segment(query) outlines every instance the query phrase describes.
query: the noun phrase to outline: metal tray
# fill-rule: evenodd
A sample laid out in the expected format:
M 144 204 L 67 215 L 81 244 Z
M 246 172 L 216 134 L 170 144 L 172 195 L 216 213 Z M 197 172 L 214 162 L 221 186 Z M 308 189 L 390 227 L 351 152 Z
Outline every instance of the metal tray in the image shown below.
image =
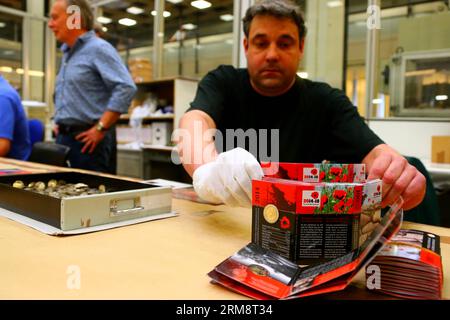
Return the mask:
M 171 212 L 171 189 L 167 187 L 161 187 L 119 179 L 75 172 L 64 172 L 60 173 L 51 173 L 5 176 L 0 177 L 0 206 L 15 213 L 21 214 L 65 231 L 144 217 L 158 214 Z M 106 186 L 107 193 L 94 195 L 78 196 L 61 199 L 26 190 L 18 189 L 12 186 L 15 181 L 20 180 L 27 184 L 31 182 L 41 181 L 46 182 L 53 179 L 66 181 L 68 183 L 83 183 L 95 188 L 102 184 Z

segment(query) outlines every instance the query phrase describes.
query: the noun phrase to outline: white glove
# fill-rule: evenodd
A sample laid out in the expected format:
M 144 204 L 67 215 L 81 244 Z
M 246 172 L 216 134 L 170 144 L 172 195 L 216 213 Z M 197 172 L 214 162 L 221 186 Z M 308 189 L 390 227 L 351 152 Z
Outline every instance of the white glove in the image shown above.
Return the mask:
M 238 206 L 247 207 L 251 207 L 252 191 L 252 179 L 261 179 L 263 176 L 263 171 L 260 165 L 254 156 L 243 148 L 236 148 L 220 154 L 215 161 L 203 165 L 196 169 L 193 175 L 193 185 L 196 192 L 202 199 L 215 204 L 223 203 L 230 206 L 236 207 Z

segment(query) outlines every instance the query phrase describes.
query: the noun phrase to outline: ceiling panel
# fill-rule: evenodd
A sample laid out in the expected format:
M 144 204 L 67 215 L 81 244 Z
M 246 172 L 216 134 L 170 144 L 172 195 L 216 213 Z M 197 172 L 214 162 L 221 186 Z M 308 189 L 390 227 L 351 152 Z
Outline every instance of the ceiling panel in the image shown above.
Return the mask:
M 154 17 L 150 14 L 154 7 L 154 0 L 118 0 L 102 6 L 103 12 L 103 16 L 110 18 L 113 22 L 104 26 L 108 28 L 107 34 L 113 37 L 124 39 L 128 38 L 132 40 L 131 47 L 146 45 L 152 44 Z M 213 4 L 209 9 L 200 10 L 190 5 L 190 1 L 186 0 L 179 4 L 173 4 L 169 2 L 165 1 L 165 10 L 170 12 L 171 16 L 165 19 L 165 40 L 167 41 L 179 28 L 181 24 L 191 23 L 199 26 L 196 30 L 187 33 L 188 37 L 195 37 L 197 32 L 202 36 L 213 34 L 232 32 L 233 21 L 225 22 L 220 19 L 220 16 L 224 14 L 233 14 L 233 0 L 208 0 Z M 118 24 L 118 21 L 123 18 L 129 18 L 138 21 L 135 26 L 128 27 Z M 137 15 L 130 14 L 125 10 L 132 6 L 138 7 L 144 9 L 144 13 Z

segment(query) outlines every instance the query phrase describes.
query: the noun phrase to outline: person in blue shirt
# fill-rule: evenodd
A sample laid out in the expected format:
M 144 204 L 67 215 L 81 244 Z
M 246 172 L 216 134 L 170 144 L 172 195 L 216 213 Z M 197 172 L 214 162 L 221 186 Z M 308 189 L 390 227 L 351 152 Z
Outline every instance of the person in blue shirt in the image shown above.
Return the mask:
M 26 115 L 19 96 L 16 90 L 0 75 L 0 157 L 6 157 L 21 160 L 27 160 L 31 152 L 31 144 L 29 134 L 28 123 Z
M 56 0 L 51 8 L 49 26 L 58 41 L 63 43 L 61 47 L 63 56 L 55 87 L 55 124 L 56 142 L 70 147 L 69 160 L 72 167 L 102 172 L 115 173 L 114 163 L 116 142 L 114 125 L 122 113 L 126 113 L 137 89 L 129 73 L 115 48 L 101 38 L 97 37 L 93 29 L 94 22 L 92 10 L 86 0 Z

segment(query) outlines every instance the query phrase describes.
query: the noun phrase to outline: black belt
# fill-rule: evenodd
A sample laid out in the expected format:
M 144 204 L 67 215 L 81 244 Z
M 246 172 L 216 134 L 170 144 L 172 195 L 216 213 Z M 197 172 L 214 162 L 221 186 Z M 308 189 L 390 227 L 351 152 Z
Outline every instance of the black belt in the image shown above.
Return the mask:
M 93 126 L 93 124 L 83 124 L 71 125 L 59 123 L 58 126 L 58 132 L 62 134 L 69 134 L 80 133 L 88 130 L 92 128 Z

